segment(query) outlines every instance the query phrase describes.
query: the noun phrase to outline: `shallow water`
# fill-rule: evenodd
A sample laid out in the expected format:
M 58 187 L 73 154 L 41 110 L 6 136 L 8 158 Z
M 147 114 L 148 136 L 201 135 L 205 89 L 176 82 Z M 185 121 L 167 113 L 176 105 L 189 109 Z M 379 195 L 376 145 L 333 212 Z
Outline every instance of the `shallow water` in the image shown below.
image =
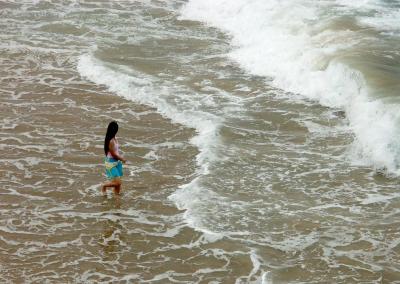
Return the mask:
M 0 148 L 6 153 L 1 160 L 0 276 L 3 282 L 65 282 L 170 283 L 394 283 L 400 279 L 398 164 L 398 100 L 399 54 L 395 47 L 399 42 L 399 24 L 394 20 L 399 8 L 396 2 L 371 1 L 349 4 L 342 1 L 292 1 L 292 8 L 276 1 L 233 2 L 215 1 L 96 1 L 70 2 L 46 1 L 1 3 L 1 45 Z M 114 118 L 120 123 L 119 141 L 130 163 L 126 165 L 122 197 L 100 197 L 99 188 L 102 181 L 102 143 L 106 125 Z

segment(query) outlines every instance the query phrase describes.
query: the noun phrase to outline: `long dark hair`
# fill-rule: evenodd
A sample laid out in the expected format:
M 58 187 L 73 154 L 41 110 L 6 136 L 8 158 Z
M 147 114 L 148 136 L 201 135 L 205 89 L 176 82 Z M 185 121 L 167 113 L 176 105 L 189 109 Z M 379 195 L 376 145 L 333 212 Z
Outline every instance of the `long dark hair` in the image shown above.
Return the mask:
M 104 145 L 104 149 L 105 155 L 107 155 L 109 151 L 109 144 L 111 139 L 113 139 L 118 131 L 118 125 L 116 121 L 111 121 L 108 126 L 107 131 L 105 138 Z

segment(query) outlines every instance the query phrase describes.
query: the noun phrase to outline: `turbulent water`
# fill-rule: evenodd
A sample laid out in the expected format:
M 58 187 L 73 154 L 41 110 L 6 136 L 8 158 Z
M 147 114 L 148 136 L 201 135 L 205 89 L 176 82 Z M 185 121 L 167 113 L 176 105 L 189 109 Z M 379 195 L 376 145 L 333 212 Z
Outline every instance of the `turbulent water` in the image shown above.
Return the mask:
M 72 283 L 400 283 L 400 196 L 398 182 L 400 171 L 400 2 L 384 0 L 318 0 L 224 0 L 150 1 L 0 1 L 0 65 L 0 148 L 2 152 L 0 175 L 0 282 Z M 102 180 L 102 145 L 107 124 L 114 119 L 120 123 L 119 141 L 130 163 L 126 165 L 122 197 L 101 197 L 99 190 Z

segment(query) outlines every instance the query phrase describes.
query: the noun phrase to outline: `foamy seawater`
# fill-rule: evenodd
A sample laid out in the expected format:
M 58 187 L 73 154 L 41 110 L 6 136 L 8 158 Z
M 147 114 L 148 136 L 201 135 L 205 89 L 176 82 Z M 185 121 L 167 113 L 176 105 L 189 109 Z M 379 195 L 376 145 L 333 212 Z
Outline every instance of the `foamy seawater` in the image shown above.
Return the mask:
M 254 1 L 190 0 L 186 1 L 69 1 L 10 1 L 1 3 L 1 85 L 0 148 L 4 153 L 1 159 L 0 280 L 6 283 L 283 283 L 397 283 L 400 278 L 400 198 L 398 178 L 400 172 L 399 113 L 400 43 L 399 4 L 395 1 Z M 129 162 L 125 168 L 122 198 L 100 196 L 99 188 L 102 181 L 102 144 L 107 123 L 115 118 L 120 124 L 119 141 Z

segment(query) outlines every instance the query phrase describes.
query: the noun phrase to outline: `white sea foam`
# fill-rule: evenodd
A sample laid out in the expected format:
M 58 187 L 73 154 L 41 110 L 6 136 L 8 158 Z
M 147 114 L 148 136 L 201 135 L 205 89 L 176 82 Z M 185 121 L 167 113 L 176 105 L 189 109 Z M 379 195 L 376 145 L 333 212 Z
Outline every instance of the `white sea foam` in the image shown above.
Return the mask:
M 356 17 L 360 23 L 367 26 L 372 27 L 380 31 L 391 31 L 396 32 L 397 35 L 400 35 L 400 20 L 399 22 L 400 13 L 399 4 L 394 2 L 390 3 L 380 0 L 360 0 L 354 1 L 340 0 L 336 0 L 336 3 L 346 8 L 350 8 L 360 14 Z
M 396 106 L 390 106 L 371 98 L 371 90 L 362 73 L 351 67 L 339 55 L 360 43 L 360 35 L 348 29 L 338 30 L 329 29 L 329 23 L 333 16 L 327 13 L 327 7 L 331 7 L 332 3 L 317 3 L 304 0 L 296 0 L 288 2 L 275 0 L 271 1 L 256 0 L 251 2 L 244 0 L 233 1 L 223 0 L 190 0 L 181 11 L 181 18 L 201 21 L 224 30 L 232 36 L 233 51 L 228 55 L 250 73 L 267 77 L 271 80 L 271 84 L 291 93 L 300 94 L 325 106 L 344 109 L 349 120 L 349 125 L 356 136 L 349 156 L 355 161 L 378 168 L 385 168 L 391 173 L 400 174 L 399 165 L 400 153 L 398 143 L 400 137 L 397 127 L 400 116 Z
M 194 108 L 195 105 L 202 105 L 192 101 L 195 97 L 181 93 L 177 94 L 172 90 L 165 86 L 158 89 L 155 87 L 156 83 L 150 77 L 146 77 L 142 74 L 135 74 L 133 70 L 130 70 L 129 75 L 125 72 L 120 72 L 108 66 L 96 59 L 91 55 L 82 55 L 79 60 L 77 68 L 81 75 L 98 84 L 107 86 L 110 91 L 129 100 L 133 101 L 156 108 L 159 113 L 170 119 L 174 122 L 196 129 L 197 135 L 192 138 L 191 142 L 199 149 L 199 153 L 196 158 L 198 166 L 197 176 L 207 175 L 210 164 L 217 159 L 217 154 L 216 149 L 219 144 L 218 131 L 223 119 L 211 114 Z M 183 186 L 170 196 L 170 199 L 175 202 L 180 209 L 186 209 L 184 216 L 189 225 L 208 234 L 213 234 L 201 224 L 201 218 L 196 218 L 190 211 L 194 202 L 206 194 L 204 190 L 198 190 L 198 177 L 191 182 Z M 177 103 L 173 105 L 168 102 L 173 101 Z
M 127 99 L 156 108 L 158 112 L 170 119 L 175 123 L 179 123 L 197 130 L 198 134 L 190 141 L 200 149 L 200 153 L 197 158 L 198 162 L 202 169 L 202 172 L 206 172 L 210 161 L 215 158 L 215 153 L 212 153 L 215 145 L 218 139 L 217 134 L 221 122 L 219 118 L 209 113 L 204 112 L 200 110 L 194 110 L 191 107 L 180 109 L 175 105 L 168 103 L 168 99 L 175 99 L 183 101 L 188 98 L 179 97 L 173 98 L 173 91 L 166 87 L 158 89 L 154 87 L 151 78 L 146 78 L 137 73 L 137 77 L 120 72 L 106 66 L 90 55 L 84 55 L 80 57 L 77 68 L 81 75 L 98 84 L 107 86 L 111 92 L 115 93 Z

